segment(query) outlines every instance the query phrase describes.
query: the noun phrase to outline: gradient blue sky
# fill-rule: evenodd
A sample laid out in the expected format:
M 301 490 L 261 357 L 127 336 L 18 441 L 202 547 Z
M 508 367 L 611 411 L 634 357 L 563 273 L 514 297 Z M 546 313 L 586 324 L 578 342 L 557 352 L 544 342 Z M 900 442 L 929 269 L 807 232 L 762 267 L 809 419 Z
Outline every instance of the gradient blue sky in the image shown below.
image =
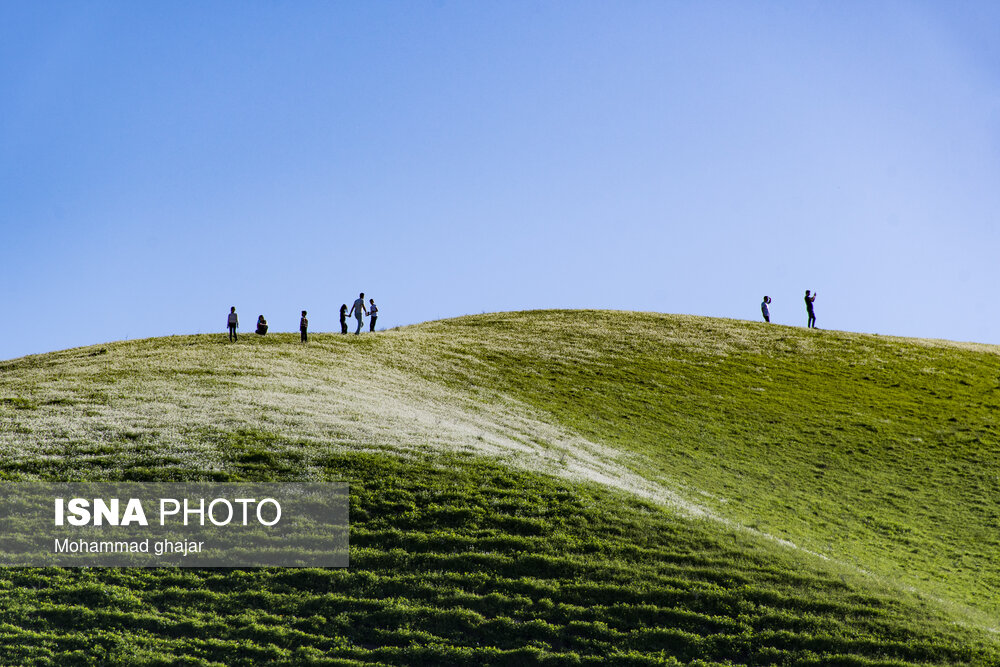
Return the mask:
M 820 328 L 1000 343 L 995 295 L 1000 203 L 1000 2 L 662 2 L 6 2 L 0 4 L 0 267 L 4 293 L 0 358 L 127 338 L 223 330 L 229 306 L 236 305 L 246 331 L 261 312 L 276 330 L 296 330 L 299 310 L 308 308 L 313 331 L 337 329 L 337 309 L 363 291 L 376 299 L 384 327 L 471 313 L 536 308 L 613 308 L 758 319 L 761 295 L 771 294 L 773 321 L 804 326 L 803 291 L 813 289 Z

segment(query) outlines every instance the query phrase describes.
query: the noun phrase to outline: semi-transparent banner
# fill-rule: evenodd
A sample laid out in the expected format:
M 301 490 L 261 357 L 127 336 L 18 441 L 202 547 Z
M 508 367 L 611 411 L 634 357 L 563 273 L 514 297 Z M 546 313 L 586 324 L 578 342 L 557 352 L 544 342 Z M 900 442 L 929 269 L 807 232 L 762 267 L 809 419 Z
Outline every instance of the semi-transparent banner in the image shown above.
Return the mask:
M 49 483 L 17 482 L 0 485 L 0 566 L 137 567 L 245 567 L 276 566 L 301 567 L 344 567 L 348 566 L 349 498 L 347 483 Z

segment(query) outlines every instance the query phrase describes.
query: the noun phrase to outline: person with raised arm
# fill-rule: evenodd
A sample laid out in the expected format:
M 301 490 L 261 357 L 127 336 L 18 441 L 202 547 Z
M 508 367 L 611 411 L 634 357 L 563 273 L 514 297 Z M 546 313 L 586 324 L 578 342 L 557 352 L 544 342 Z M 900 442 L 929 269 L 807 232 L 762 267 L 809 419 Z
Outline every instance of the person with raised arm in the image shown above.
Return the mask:
M 815 316 L 813 303 L 816 299 L 817 294 L 813 293 L 810 297 L 810 290 L 806 290 L 804 298 L 807 310 L 808 317 L 807 328 L 815 328 L 816 317 Z

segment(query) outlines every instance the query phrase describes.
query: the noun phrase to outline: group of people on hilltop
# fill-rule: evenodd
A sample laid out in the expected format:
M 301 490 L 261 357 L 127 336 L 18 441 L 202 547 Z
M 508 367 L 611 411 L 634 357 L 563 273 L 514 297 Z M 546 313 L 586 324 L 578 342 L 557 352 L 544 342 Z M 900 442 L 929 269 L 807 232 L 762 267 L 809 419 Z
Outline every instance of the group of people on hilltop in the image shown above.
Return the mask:
M 370 316 L 370 332 L 374 332 L 377 319 L 378 309 L 373 299 L 369 299 L 367 307 L 364 301 L 365 293 L 360 293 L 349 312 L 346 304 L 342 305 L 340 309 L 341 334 L 348 334 L 347 317 L 354 316 L 357 320 L 358 325 L 355 334 L 360 334 L 364 324 L 364 316 Z M 239 319 L 234 305 L 228 314 L 227 323 L 230 342 L 238 341 L 238 333 Z M 300 320 L 300 342 L 308 342 L 308 325 L 307 310 L 302 310 Z M 264 335 L 268 332 L 268 324 L 262 313 L 258 318 L 255 334 Z
M 816 319 L 813 305 L 816 299 L 817 294 L 806 289 L 804 299 L 807 311 L 808 318 L 807 323 L 807 328 L 815 328 Z M 770 297 L 765 295 L 761 304 L 761 309 L 763 317 L 766 322 L 770 322 L 770 314 L 769 305 L 772 301 Z
M 364 316 L 370 316 L 370 332 L 374 332 L 378 315 L 378 308 L 373 299 L 369 299 L 369 304 L 365 304 L 365 295 L 362 291 L 349 310 L 346 304 L 342 304 L 339 311 L 342 334 L 348 334 L 347 318 L 353 316 L 357 321 L 356 335 L 360 333 L 364 325 Z M 807 311 L 807 328 L 815 328 L 816 318 L 813 305 L 818 295 L 806 289 L 804 299 Z M 238 340 L 237 331 L 239 322 L 235 306 L 232 306 L 227 321 L 230 342 Z M 300 328 L 301 342 L 308 342 L 308 326 L 307 311 L 302 310 L 300 320 Z M 764 295 L 761 305 L 761 311 L 765 322 L 770 322 L 770 306 L 772 302 L 771 297 Z M 268 324 L 264 316 L 259 315 L 255 334 L 264 335 L 268 332 Z

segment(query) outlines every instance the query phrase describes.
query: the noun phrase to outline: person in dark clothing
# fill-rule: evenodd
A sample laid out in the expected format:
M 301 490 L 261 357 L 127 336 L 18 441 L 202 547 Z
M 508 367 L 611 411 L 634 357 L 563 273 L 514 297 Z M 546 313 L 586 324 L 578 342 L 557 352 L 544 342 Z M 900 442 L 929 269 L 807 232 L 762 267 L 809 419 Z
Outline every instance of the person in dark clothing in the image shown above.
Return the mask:
M 307 330 L 308 326 L 307 311 L 303 310 L 301 313 L 300 326 L 301 342 L 308 342 Z
M 238 340 L 237 334 L 238 324 L 238 316 L 233 305 L 227 319 L 227 323 L 229 334 L 229 338 L 230 342 Z
M 369 300 L 370 308 L 369 306 L 370 320 L 370 332 L 375 332 L 375 324 L 377 317 L 378 309 L 373 299 Z
M 810 290 L 806 290 L 804 298 L 807 310 L 808 318 L 807 328 L 815 328 L 815 323 L 816 319 L 813 304 L 816 299 L 817 294 L 812 294 L 810 297 Z
M 257 322 L 256 332 L 255 333 L 259 335 L 265 335 L 268 330 L 268 325 L 266 320 L 263 315 L 260 315 Z
M 346 304 L 342 304 L 340 311 L 340 322 L 343 335 L 348 333 L 348 326 L 346 321 L 348 310 Z
M 765 295 L 763 298 L 761 305 L 761 309 L 763 317 L 766 320 L 764 321 L 770 323 L 769 314 L 769 305 L 771 301 L 770 297 Z

